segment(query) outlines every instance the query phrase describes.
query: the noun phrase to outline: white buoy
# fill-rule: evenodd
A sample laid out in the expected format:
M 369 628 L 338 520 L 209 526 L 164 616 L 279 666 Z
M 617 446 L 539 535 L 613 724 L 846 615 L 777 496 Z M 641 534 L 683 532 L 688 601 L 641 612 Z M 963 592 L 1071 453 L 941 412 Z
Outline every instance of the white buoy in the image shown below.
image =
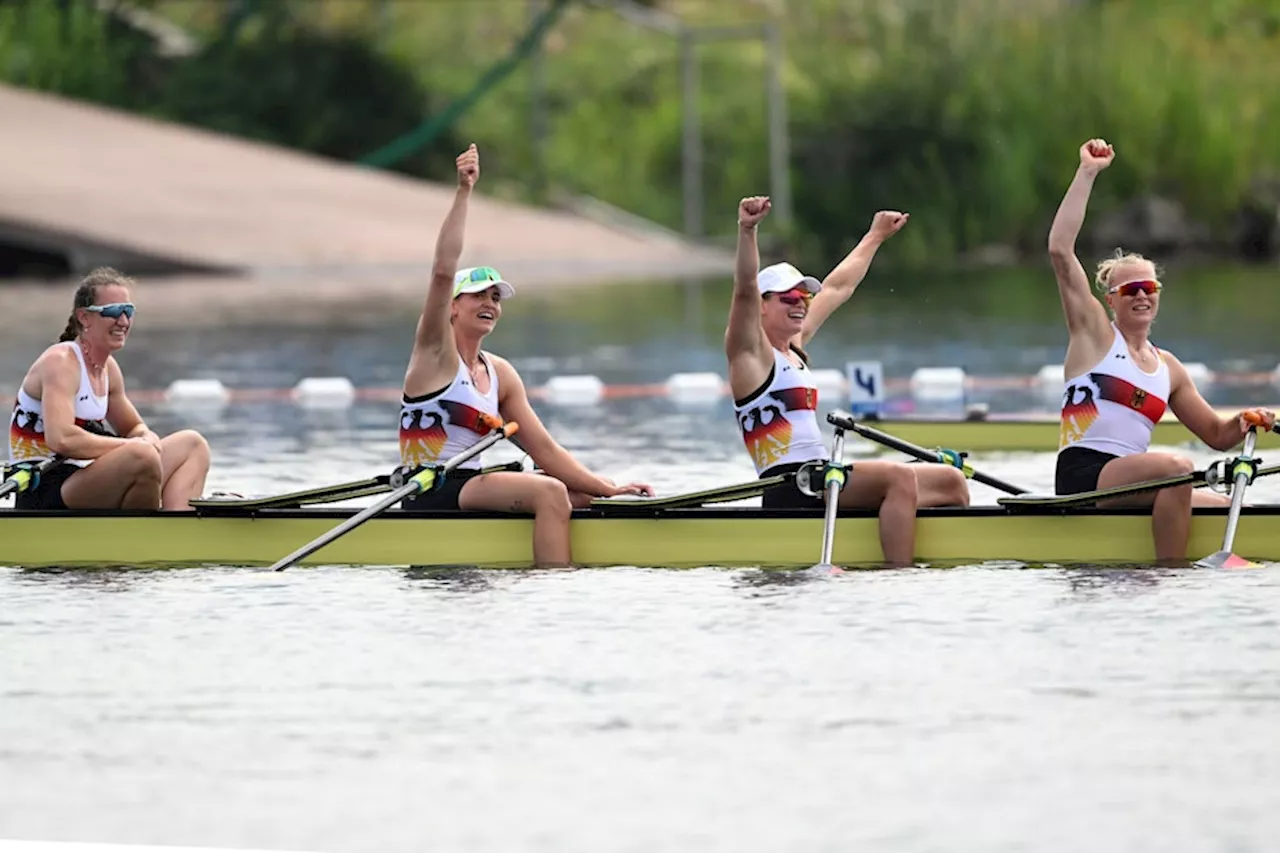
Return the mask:
M 1203 363 L 1198 362 L 1184 363 L 1189 376 L 1198 388 L 1203 388 L 1213 383 L 1216 378 L 1216 374 Z
M 345 377 L 306 377 L 298 382 L 292 393 L 293 399 L 303 408 L 345 408 L 351 405 L 355 397 L 355 389 L 353 383 Z
M 548 401 L 556 404 L 572 406 L 579 405 L 594 405 L 603 398 L 604 384 L 599 378 L 593 375 L 566 375 L 553 377 L 543 386 Z
M 664 386 L 668 397 L 680 404 L 707 403 L 717 402 L 724 394 L 726 389 L 725 381 L 719 374 L 712 372 L 673 373 L 667 380 Z
M 844 395 L 848 386 L 847 379 L 843 370 L 826 368 L 828 369 L 810 370 L 810 378 L 818 388 L 820 400 L 831 400 L 844 399 Z
M 165 401 L 172 404 L 184 404 L 205 406 L 225 404 L 229 398 L 229 393 L 226 387 L 217 379 L 188 378 L 175 380 L 166 388 Z
M 922 367 L 914 371 L 910 380 L 911 393 L 917 400 L 944 400 L 949 401 L 963 399 L 965 392 L 965 373 L 961 367 Z

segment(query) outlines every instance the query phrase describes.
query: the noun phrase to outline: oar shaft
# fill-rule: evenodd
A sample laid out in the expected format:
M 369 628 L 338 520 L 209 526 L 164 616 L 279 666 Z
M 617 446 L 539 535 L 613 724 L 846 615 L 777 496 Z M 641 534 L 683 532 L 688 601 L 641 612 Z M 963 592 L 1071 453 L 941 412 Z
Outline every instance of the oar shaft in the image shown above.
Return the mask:
M 834 538 L 835 526 L 838 510 L 839 496 L 842 484 L 840 478 L 831 477 L 825 485 L 826 503 L 824 518 L 824 530 L 820 564 L 824 566 L 831 566 Z M 844 439 L 843 430 L 837 429 L 833 440 L 832 465 L 842 465 Z
M 849 427 L 862 436 L 915 457 L 923 461 L 944 464 L 950 464 L 942 454 L 927 449 L 878 430 L 850 420 Z M 1010 494 L 1026 494 L 1027 490 L 1012 484 L 970 468 L 966 472 L 970 478 L 980 483 Z
M 517 431 L 517 425 L 514 421 L 504 424 L 497 422 L 497 428 L 479 441 L 444 464 L 439 472 L 434 469 L 427 469 L 413 476 L 402 486 L 376 503 L 358 513 L 312 542 L 305 545 L 271 566 L 271 570 L 281 571 L 298 562 L 354 529 L 402 500 L 430 487 L 438 475 L 447 473 L 499 441 L 509 437 Z
M 1224 538 L 1223 551 L 1231 552 L 1243 504 L 1244 496 L 1250 477 L 1250 471 L 1243 471 L 1235 475 L 1232 491 L 1231 505 L 1229 510 Z M 1256 430 L 1251 429 L 1246 437 L 1242 456 L 1252 460 L 1256 441 Z

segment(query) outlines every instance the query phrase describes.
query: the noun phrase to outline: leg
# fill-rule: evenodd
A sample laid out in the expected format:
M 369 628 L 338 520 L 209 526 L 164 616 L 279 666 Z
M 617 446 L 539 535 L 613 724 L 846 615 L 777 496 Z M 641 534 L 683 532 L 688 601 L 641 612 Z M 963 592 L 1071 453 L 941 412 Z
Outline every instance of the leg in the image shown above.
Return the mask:
M 968 506 L 970 502 L 970 495 L 967 481 L 962 471 L 954 466 L 928 463 L 918 463 L 910 466 L 916 474 L 919 507 Z
M 498 472 L 474 477 L 464 484 L 457 500 L 461 510 L 484 510 L 534 514 L 534 535 L 533 548 L 535 564 L 540 567 L 567 567 L 572 565 L 569 524 L 572 508 L 567 490 L 563 483 L 552 477 L 533 473 Z
M 911 466 L 902 463 L 885 461 L 854 462 L 846 487 L 839 493 L 839 507 L 846 508 L 878 509 L 880 540 L 886 562 L 896 566 L 911 565 L 914 555 L 914 526 L 918 495 L 916 475 Z
M 1152 525 L 1157 561 L 1180 561 L 1185 559 L 1191 516 L 1193 488 L 1188 484 L 1145 493 L 1098 501 L 1099 507 L 1152 507 Z M 1194 468 L 1190 459 L 1179 455 L 1161 452 L 1148 452 L 1113 459 L 1102 468 L 1098 480 L 1098 488 L 1102 489 L 1192 472 Z
M 203 492 L 205 481 L 210 465 L 210 450 L 207 442 L 199 433 L 192 430 L 183 430 L 163 438 L 160 443 L 162 474 L 161 473 L 162 508 L 166 510 L 185 510 L 190 508 L 189 500 L 200 496 Z
M 159 452 L 152 445 L 142 441 L 132 441 L 95 460 L 92 464 L 73 474 L 62 484 L 61 498 L 69 509 L 158 509 L 160 504 L 161 460 Z

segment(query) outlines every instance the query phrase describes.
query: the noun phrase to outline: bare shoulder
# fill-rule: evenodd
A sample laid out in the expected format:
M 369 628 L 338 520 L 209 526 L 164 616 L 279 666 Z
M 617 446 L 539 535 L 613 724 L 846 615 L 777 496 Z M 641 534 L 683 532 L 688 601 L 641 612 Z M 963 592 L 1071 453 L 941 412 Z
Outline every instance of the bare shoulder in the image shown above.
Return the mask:
M 523 389 L 523 381 L 515 367 L 505 358 L 484 350 L 484 355 L 491 363 L 501 386 L 500 393 L 505 393 L 506 386 L 515 385 Z

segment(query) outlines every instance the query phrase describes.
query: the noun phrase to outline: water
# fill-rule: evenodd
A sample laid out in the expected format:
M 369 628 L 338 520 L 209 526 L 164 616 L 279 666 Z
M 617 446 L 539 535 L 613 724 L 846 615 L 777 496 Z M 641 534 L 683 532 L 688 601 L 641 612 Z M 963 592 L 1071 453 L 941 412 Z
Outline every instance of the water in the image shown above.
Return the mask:
M 0 837 L 327 851 L 752 851 L 878 849 L 896 851 L 1269 851 L 1280 827 L 1274 805 L 1280 792 L 1280 567 L 1235 571 L 970 568 L 856 573 L 828 580 L 749 569 L 438 572 L 404 569 L 306 568 L 278 574 L 234 567 L 53 573 L 0 568 Z M 262 494 L 385 473 L 395 461 L 395 404 L 362 404 L 333 413 L 272 404 L 235 404 L 215 413 L 143 408 L 161 431 L 195 425 L 210 438 L 216 463 L 208 487 Z M 366 385 L 398 382 L 412 317 L 372 329 L 139 331 L 121 359 L 132 387 L 161 387 L 178 376 L 213 373 L 234 386 L 287 387 L 302 376 L 338 372 Z M 646 479 L 664 493 L 710 487 L 752 476 L 726 403 L 686 410 L 661 400 L 633 400 L 586 410 L 537 405 L 550 430 L 587 465 L 617 480 Z M 510 305 L 492 347 L 515 358 L 603 364 L 618 381 L 644 381 L 674 370 L 717 369 L 715 320 L 665 322 L 661 307 L 644 314 L 630 297 L 585 293 Z M 1053 340 L 1053 323 L 1025 321 L 1006 337 L 978 321 L 915 326 L 906 310 L 849 338 L 834 324 L 826 360 L 876 349 L 891 374 L 953 346 L 972 363 L 1021 364 L 1023 340 Z M 1051 454 L 975 454 L 977 467 L 1039 492 L 1051 488 Z M 1233 357 L 1274 362 L 1265 338 L 1226 334 Z M 11 386 L 29 361 L 29 344 L 10 336 L 2 366 Z M 616 347 L 581 315 L 606 324 L 629 312 L 628 335 Z M 1255 500 L 1280 500 L 1280 483 L 1269 477 L 1250 489 Z M 974 484 L 974 502 L 993 503 L 995 492 Z M 508 447 L 491 461 L 520 458 Z

